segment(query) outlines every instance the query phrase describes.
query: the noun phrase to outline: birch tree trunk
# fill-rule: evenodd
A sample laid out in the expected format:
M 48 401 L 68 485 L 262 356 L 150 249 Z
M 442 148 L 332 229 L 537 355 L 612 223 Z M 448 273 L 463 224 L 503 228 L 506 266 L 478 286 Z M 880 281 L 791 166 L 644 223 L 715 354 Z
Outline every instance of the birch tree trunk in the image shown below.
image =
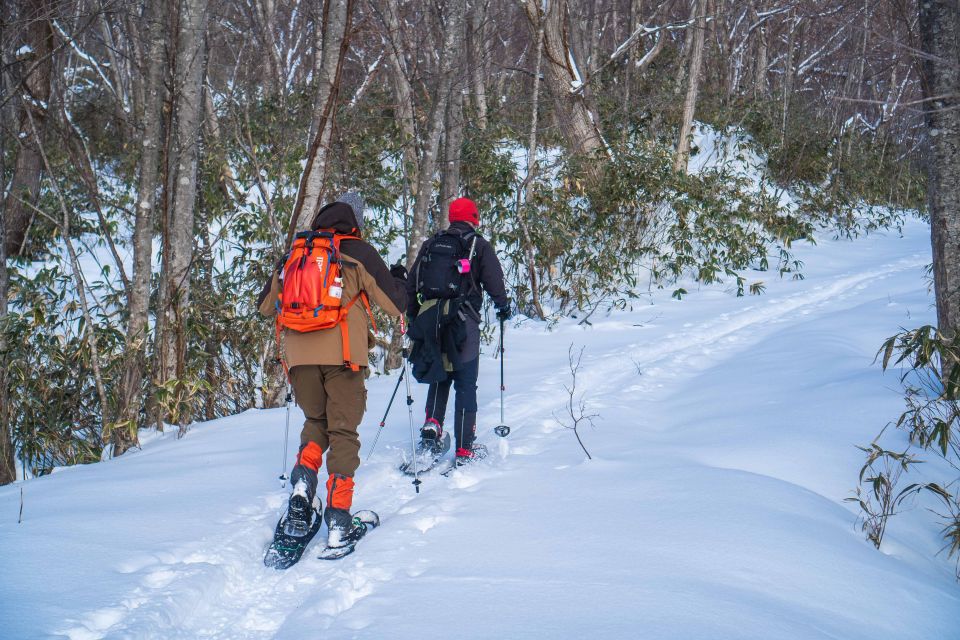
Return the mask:
M 171 182 L 173 190 L 167 232 L 169 239 L 164 260 L 166 264 L 166 303 L 161 311 L 164 316 L 164 333 L 160 347 L 161 381 L 178 380 L 178 395 L 181 390 L 185 374 L 187 337 L 186 328 L 190 313 L 190 278 L 194 252 L 194 220 L 203 106 L 203 84 L 206 62 L 205 40 L 208 17 L 207 0 L 181 0 L 176 53 L 176 80 L 174 154 L 175 163 L 174 178 Z M 176 416 L 182 434 L 190 419 L 184 411 L 178 411 Z
M 691 131 L 699 88 L 705 36 L 705 0 L 692 0 L 690 19 L 696 20 L 695 24 L 691 27 L 694 31 L 692 46 L 689 59 L 688 85 L 684 102 L 683 113 L 678 142 L 674 158 L 674 170 L 685 173 L 689 156 Z
M 938 327 L 946 336 L 955 336 L 960 326 L 960 13 L 955 0 L 924 0 L 920 5 L 920 29 L 923 52 L 923 86 L 927 144 L 928 196 L 933 254 L 933 269 Z
M 306 166 L 299 185 L 298 196 L 288 240 L 292 240 L 292 231 L 306 229 L 318 210 L 323 191 L 340 81 L 340 76 L 348 44 L 348 32 L 353 4 L 352 0 L 327 0 L 322 29 L 317 29 L 315 45 L 322 54 L 315 57 L 314 77 L 318 87 L 311 127 L 312 140 L 308 153 Z
M 145 40 L 134 77 L 135 114 L 139 125 L 139 175 L 132 242 L 133 248 L 133 269 L 128 306 L 129 314 L 126 327 L 124 368 L 121 376 L 117 425 L 110 431 L 114 455 L 120 455 L 138 443 L 136 430 L 142 399 L 142 389 L 145 372 L 145 350 L 149 327 L 149 308 L 152 267 L 152 243 L 154 215 L 160 176 L 159 172 L 163 70 L 165 59 L 163 52 L 167 36 L 167 18 L 162 0 L 145 0 L 141 34 Z
M 20 253 L 33 217 L 31 206 L 37 204 L 42 167 L 42 161 L 39 147 L 33 132 L 33 126 L 38 130 L 41 143 L 44 139 L 47 108 L 51 92 L 53 34 L 49 20 L 51 16 L 52 8 L 47 1 L 33 2 L 23 0 L 19 14 L 26 25 L 22 32 L 22 40 L 17 47 L 22 51 L 19 66 L 27 76 L 22 80 L 18 133 L 19 144 L 13 175 L 5 205 L 6 227 L 6 254 L 11 257 Z

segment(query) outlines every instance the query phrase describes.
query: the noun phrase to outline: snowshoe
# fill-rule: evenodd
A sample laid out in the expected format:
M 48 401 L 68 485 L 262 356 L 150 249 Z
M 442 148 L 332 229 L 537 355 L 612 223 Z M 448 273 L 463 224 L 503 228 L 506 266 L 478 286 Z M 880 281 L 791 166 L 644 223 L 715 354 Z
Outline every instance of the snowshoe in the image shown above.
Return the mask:
M 291 495 L 287 511 L 279 520 L 276 527 L 273 540 L 269 546 L 264 557 L 264 565 L 279 570 L 287 569 L 299 561 L 307 547 L 322 525 L 322 520 L 319 510 L 319 503 L 315 498 L 312 505 L 305 495 Z
M 338 516 L 328 517 L 328 546 L 318 554 L 318 559 L 331 560 L 339 559 L 351 554 L 360 540 L 370 531 L 380 525 L 379 517 L 375 512 L 368 510 L 361 510 L 351 516 L 347 513 L 348 521 L 341 523 L 336 522 Z
M 457 469 L 477 463 L 487 457 L 488 451 L 485 445 L 479 444 L 474 444 L 467 448 L 458 448 L 454 460 L 446 470 L 441 475 L 448 476 Z
M 450 433 L 443 433 L 440 437 L 435 439 L 429 438 L 422 438 L 416 449 L 416 470 L 414 467 L 413 460 L 406 460 L 399 466 L 399 470 L 406 475 L 413 476 L 417 471 L 422 473 L 433 469 L 442 459 L 449 450 L 451 445 Z

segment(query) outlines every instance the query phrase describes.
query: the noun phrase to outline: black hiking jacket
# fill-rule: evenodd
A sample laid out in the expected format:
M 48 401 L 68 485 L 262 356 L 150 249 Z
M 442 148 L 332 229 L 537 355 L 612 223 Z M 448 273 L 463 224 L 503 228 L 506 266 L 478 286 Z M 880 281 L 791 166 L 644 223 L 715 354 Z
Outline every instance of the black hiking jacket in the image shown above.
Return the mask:
M 479 356 L 480 338 L 479 324 L 484 292 L 490 297 L 497 308 L 508 307 L 509 301 L 506 292 L 502 267 L 491 244 L 477 232 L 472 225 L 466 222 L 453 222 L 445 232 L 460 235 L 477 234 L 465 299 L 470 308 L 463 310 L 463 341 L 460 340 L 460 329 L 456 328 L 457 338 L 455 343 L 446 336 L 436 335 L 434 345 L 428 345 L 426 353 L 431 353 L 438 349 L 444 352 L 457 369 L 461 363 L 468 363 Z M 426 240 L 421 247 L 406 284 L 408 300 L 407 310 L 411 327 L 416 326 L 420 307 L 417 297 L 415 275 L 426 250 L 435 236 Z M 421 335 L 428 340 L 431 332 L 424 331 Z M 433 322 L 421 322 L 420 325 L 433 324 Z M 453 344 L 457 345 L 455 352 Z

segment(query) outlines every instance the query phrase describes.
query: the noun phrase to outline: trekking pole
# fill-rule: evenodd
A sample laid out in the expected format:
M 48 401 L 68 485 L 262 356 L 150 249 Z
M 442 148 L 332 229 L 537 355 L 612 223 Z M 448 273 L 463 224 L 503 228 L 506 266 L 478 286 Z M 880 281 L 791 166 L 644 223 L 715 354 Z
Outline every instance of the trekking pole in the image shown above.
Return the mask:
M 413 405 L 413 400 L 409 375 L 403 375 L 406 379 L 406 390 L 410 432 L 412 460 L 414 471 L 414 479 L 412 483 L 415 487 L 416 494 L 419 494 L 420 484 L 419 473 L 414 432 Z M 400 320 L 401 334 L 404 338 L 402 352 L 404 374 L 407 374 L 408 362 L 408 351 L 405 338 L 406 332 L 406 325 L 402 315 Z
M 504 338 L 505 320 L 501 320 L 500 323 L 500 411 L 500 424 L 494 430 L 497 435 L 501 437 L 505 437 L 509 435 L 510 431 L 510 427 L 505 424 L 504 411 L 504 394 L 505 390 L 504 375 L 504 356 L 505 358 Z
M 382 420 L 379 424 L 377 434 L 373 443 L 371 449 L 366 458 L 365 461 L 369 461 L 375 449 L 383 429 L 384 429 L 386 419 L 399 389 L 400 383 L 405 378 L 405 366 L 401 371 L 401 372 L 389 401 Z
M 285 432 L 284 437 L 283 456 L 280 479 L 281 481 L 281 488 L 285 488 L 288 477 L 286 474 L 286 469 L 288 450 L 288 441 L 290 418 L 290 413 L 292 401 L 292 390 L 290 382 L 288 378 L 286 388 L 286 395 L 285 399 L 286 407 Z

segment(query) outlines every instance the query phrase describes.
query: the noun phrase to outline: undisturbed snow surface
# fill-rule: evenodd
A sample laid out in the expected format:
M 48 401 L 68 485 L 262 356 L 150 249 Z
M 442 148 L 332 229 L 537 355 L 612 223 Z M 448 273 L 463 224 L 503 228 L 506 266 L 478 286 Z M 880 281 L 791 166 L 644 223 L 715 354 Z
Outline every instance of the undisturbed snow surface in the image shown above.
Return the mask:
M 501 441 L 490 431 L 498 422 L 498 365 L 489 346 L 481 358 L 480 437 L 494 453 L 486 464 L 450 477 L 425 476 L 421 495 L 394 469 L 409 438 L 405 406 L 398 400 L 372 460 L 359 469 L 355 507 L 378 510 L 383 522 L 352 556 L 333 564 L 318 560 L 315 546 L 288 572 L 268 571 L 260 562 L 286 494 L 278 482 L 284 410 L 257 411 L 194 426 L 185 438 L 154 437 L 141 450 L 98 465 L 65 469 L 25 484 L 24 523 L 17 525 L 20 486 L 0 487 L 0 635 L 4 638 L 545 638 L 792 638 L 960 638 L 960 593 L 948 559 L 933 555 L 941 545 L 936 522 L 921 506 L 893 521 L 883 553 L 862 540 L 848 498 L 862 459 L 854 445 L 867 443 L 901 408 L 896 377 L 871 364 L 880 342 L 902 326 L 916 326 L 933 319 L 922 271 L 930 256 L 927 225 L 912 220 L 901 238 L 893 233 L 799 249 L 806 264 L 806 281 L 766 279 L 766 295 L 738 299 L 724 286 L 694 290 L 680 303 L 661 290 L 629 311 L 592 319 L 591 329 L 568 321 L 549 332 L 532 322 L 509 330 L 507 338 L 507 419 L 514 433 Z M 581 434 L 595 459 L 586 461 L 571 432 L 556 425 L 565 399 L 567 346 L 586 346 L 578 387 L 600 420 Z M 372 379 L 361 439 L 369 447 L 396 377 Z M 301 413 L 295 412 L 290 437 L 294 451 Z M 417 415 L 425 393 L 416 387 Z

